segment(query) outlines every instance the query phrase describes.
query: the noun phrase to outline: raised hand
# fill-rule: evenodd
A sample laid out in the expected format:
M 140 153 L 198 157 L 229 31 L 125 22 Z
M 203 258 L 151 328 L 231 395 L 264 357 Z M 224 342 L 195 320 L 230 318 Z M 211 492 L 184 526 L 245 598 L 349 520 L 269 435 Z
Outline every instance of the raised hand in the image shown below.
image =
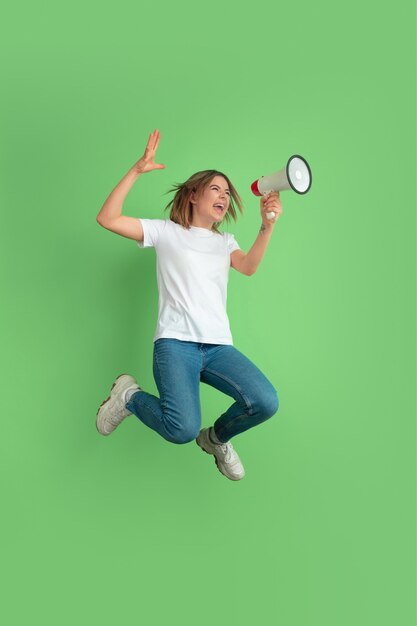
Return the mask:
M 155 163 L 155 157 L 157 148 L 159 144 L 160 138 L 160 132 L 156 129 L 150 134 L 147 145 L 145 149 L 144 155 L 137 161 L 133 167 L 133 169 L 139 173 L 144 173 L 149 172 L 156 169 L 165 169 L 165 165 Z

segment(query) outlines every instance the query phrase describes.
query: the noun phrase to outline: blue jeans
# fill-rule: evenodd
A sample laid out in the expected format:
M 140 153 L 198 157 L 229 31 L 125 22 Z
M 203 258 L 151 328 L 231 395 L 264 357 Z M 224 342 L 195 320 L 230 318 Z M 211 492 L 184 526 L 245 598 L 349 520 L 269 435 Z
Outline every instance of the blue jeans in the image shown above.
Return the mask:
M 154 342 L 153 363 L 153 374 L 161 398 L 144 391 L 134 393 L 125 407 L 134 414 L 146 425 L 157 432 L 168 441 L 179 444 L 190 442 L 196 438 L 201 428 L 201 413 L 199 391 L 199 381 L 207 384 L 232 397 L 236 401 L 214 422 L 214 431 L 220 442 L 227 442 L 230 438 L 251 428 L 273 416 L 278 410 L 279 403 L 276 389 L 256 366 L 232 345 L 200 343 L 169 338 L 160 338 Z

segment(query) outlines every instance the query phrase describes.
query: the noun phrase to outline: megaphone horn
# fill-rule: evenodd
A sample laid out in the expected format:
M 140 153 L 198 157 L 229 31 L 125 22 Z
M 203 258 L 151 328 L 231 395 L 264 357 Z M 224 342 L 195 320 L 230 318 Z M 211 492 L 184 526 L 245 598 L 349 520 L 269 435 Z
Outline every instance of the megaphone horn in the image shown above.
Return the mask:
M 255 196 L 261 196 L 273 191 L 279 191 L 288 189 L 292 189 L 299 194 L 304 194 L 308 192 L 311 187 L 312 179 L 312 175 L 311 170 L 306 160 L 299 155 L 294 155 L 289 158 L 286 166 L 280 170 L 268 176 L 263 176 L 251 184 L 251 189 Z

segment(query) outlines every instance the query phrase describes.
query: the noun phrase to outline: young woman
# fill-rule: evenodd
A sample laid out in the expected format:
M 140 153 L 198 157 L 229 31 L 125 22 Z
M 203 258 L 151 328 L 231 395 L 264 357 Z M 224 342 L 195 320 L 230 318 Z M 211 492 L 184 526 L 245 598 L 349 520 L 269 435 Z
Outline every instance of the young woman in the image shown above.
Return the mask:
M 243 466 L 229 439 L 267 420 L 277 412 L 279 404 L 276 388 L 251 361 L 234 347 L 226 309 L 228 273 L 230 266 L 249 277 L 255 272 L 265 252 L 276 222 L 282 212 L 279 193 L 275 192 L 260 200 L 261 227 L 253 246 L 247 254 L 243 252 L 232 234 L 218 230 L 220 224 L 237 218 L 234 202 L 243 213 L 241 199 L 227 176 L 216 170 L 198 171 L 185 182 L 175 186 L 175 196 L 165 209 L 171 207 L 170 220 L 134 218 L 121 215 L 124 200 L 129 190 L 140 175 L 166 166 L 154 162 L 160 138 L 157 128 L 150 136 L 144 154 L 110 194 L 97 217 L 99 224 L 111 231 L 136 241 L 139 248 L 154 247 L 157 255 L 157 280 L 159 292 L 158 317 L 154 338 L 153 373 L 160 397 L 145 392 L 131 375 L 122 374 L 117 377 L 106 400 L 100 405 L 95 425 L 101 434 L 108 435 L 129 415 L 134 414 L 146 425 L 170 442 L 180 444 L 194 440 L 206 452 L 213 455 L 219 471 L 232 480 L 240 480 L 245 474 Z M 232 397 L 234 402 L 210 427 L 201 429 L 201 412 L 199 394 L 200 381 Z M 272 211 L 276 217 L 271 220 L 265 215 Z

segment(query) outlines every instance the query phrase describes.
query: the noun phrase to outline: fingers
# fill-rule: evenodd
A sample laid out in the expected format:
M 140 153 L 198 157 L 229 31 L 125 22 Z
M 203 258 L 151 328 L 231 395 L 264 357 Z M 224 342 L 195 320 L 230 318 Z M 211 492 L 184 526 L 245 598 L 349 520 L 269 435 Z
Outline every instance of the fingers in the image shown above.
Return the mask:
M 282 204 L 281 204 L 279 192 L 271 192 L 263 197 L 262 212 L 265 216 L 269 223 L 275 223 L 279 218 L 282 213 Z M 270 218 L 268 215 L 272 213 L 273 214 Z
M 160 133 L 157 128 L 154 131 L 150 133 L 148 141 L 146 148 L 146 150 L 151 150 L 149 151 L 155 152 L 158 146 L 160 139 Z
M 156 128 L 153 134 L 153 146 L 152 148 L 155 152 L 158 145 L 160 136 L 160 134 L 159 132 Z
M 278 191 L 272 191 L 267 194 L 263 196 L 265 200 L 267 200 L 273 197 L 275 197 L 279 199 L 280 195 L 280 192 Z
M 280 202 L 280 196 L 279 192 L 269 192 L 268 194 L 264 195 L 261 199 L 264 205 L 265 205 L 270 202 L 276 201 Z
M 153 143 L 152 141 L 152 150 L 155 151 L 156 151 L 157 148 L 159 143 L 160 138 L 160 134 L 158 130 L 156 128 L 152 134 Z
M 275 198 L 269 198 L 271 199 L 267 199 L 263 205 L 263 208 L 266 209 L 272 210 L 273 209 L 277 209 L 282 207 L 282 205 L 279 199 Z

